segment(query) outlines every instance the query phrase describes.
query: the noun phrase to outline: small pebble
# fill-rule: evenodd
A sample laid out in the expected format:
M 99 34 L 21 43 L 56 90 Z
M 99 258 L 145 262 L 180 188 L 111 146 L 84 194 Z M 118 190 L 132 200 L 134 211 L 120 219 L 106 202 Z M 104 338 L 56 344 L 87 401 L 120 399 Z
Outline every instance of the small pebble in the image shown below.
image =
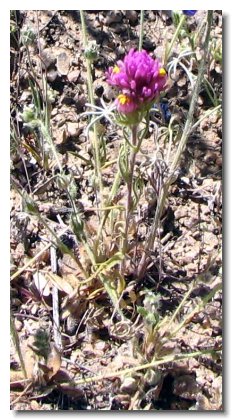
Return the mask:
M 69 122 L 68 124 L 67 122 L 67 128 L 68 134 L 72 137 L 78 136 L 77 135 L 79 131 L 79 124 L 77 123 L 73 123 Z
M 77 82 L 78 79 L 80 75 L 80 71 L 78 70 L 74 70 L 70 72 L 69 72 L 67 76 L 68 80 L 70 83 L 74 83 Z
M 47 69 L 55 65 L 56 59 L 54 55 L 51 50 L 52 49 L 47 48 L 41 51 L 41 53 L 42 63 L 46 68 Z
M 17 332 L 20 332 L 22 330 L 23 326 L 23 322 L 20 320 L 16 319 L 15 322 L 15 327 Z
M 105 23 L 106 25 L 110 25 L 114 23 L 118 23 L 122 21 L 122 13 L 119 11 L 115 10 L 112 10 L 108 11 L 106 16 Z
M 39 308 L 37 304 L 34 304 L 31 309 L 31 313 L 32 315 L 36 315 L 38 311 Z
M 68 54 L 65 52 L 63 52 L 59 54 L 57 58 L 57 68 L 58 72 L 62 75 L 67 75 L 69 71 L 70 65 L 70 60 Z
M 25 90 L 22 94 L 20 98 L 20 102 L 24 102 L 28 100 L 30 98 L 31 98 L 32 95 L 30 91 L 29 90 Z
M 51 69 L 51 70 L 47 72 L 47 78 L 48 82 L 54 82 L 56 79 L 58 75 L 57 71 L 53 69 Z
M 120 391 L 126 393 L 131 394 L 135 392 L 137 390 L 138 386 L 137 382 L 134 378 L 130 377 L 126 377 L 123 381 L 120 388 Z
M 129 21 L 132 26 L 136 24 L 138 21 L 138 13 L 134 10 L 126 10 L 126 17 Z

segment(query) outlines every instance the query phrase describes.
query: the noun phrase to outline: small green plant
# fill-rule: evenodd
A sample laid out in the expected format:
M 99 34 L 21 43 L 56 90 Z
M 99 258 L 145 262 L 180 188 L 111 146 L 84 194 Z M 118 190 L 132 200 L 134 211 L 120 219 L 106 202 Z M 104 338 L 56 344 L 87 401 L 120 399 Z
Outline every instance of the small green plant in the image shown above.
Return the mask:
M 34 44 L 35 41 L 37 36 L 35 31 L 31 28 L 29 27 L 25 27 L 21 32 L 21 43 L 26 47 L 27 47 Z
M 137 312 L 143 317 L 144 321 L 148 328 L 151 326 L 151 328 L 155 327 L 158 323 L 160 319 L 159 313 L 158 310 L 159 308 L 161 295 L 160 294 L 156 294 L 156 295 L 152 292 L 146 289 L 145 293 L 145 297 L 143 302 L 143 306 L 138 306 L 137 308 Z
M 213 38 L 210 45 L 210 53 L 214 61 L 222 65 L 222 41 L 215 38 Z
M 149 116 L 151 107 L 159 101 L 161 92 L 165 90 L 167 75 L 166 71 L 158 60 L 154 60 L 144 51 L 137 51 L 131 50 L 124 60 L 109 69 L 107 76 L 108 83 L 118 90 L 118 95 L 116 101 L 108 107 L 102 102 L 103 108 L 96 106 L 94 102 L 92 82 L 92 63 L 97 57 L 99 52 L 96 43 L 88 43 L 85 23 L 84 12 L 80 11 L 84 43 L 84 52 L 87 68 L 87 80 L 90 103 L 85 105 L 91 109 L 82 115 L 90 117 L 86 132 L 91 142 L 94 159 L 94 183 L 96 198 L 99 208 L 98 212 L 99 226 L 95 236 L 90 238 L 85 232 L 85 223 L 79 217 L 75 202 L 76 190 L 72 177 L 64 174 L 60 160 L 53 142 L 50 124 L 50 116 L 52 101 L 55 95 L 46 87 L 46 96 L 38 87 L 34 80 L 29 81 L 33 100 L 31 105 L 25 107 L 20 115 L 24 126 L 35 133 L 37 141 L 35 151 L 30 145 L 25 146 L 47 171 L 55 159 L 59 174 L 55 176 L 58 187 L 67 192 L 72 207 L 71 224 L 78 241 L 82 243 L 86 253 L 92 264 L 92 269 L 83 281 L 89 281 L 98 273 L 101 280 L 108 293 L 122 315 L 118 302 L 120 295 L 116 292 L 117 288 L 112 282 L 107 280 L 111 273 L 114 278 L 116 274 L 121 278 L 126 275 L 130 263 L 134 268 L 135 278 L 141 279 L 150 263 L 150 257 L 157 234 L 159 223 L 173 178 L 193 124 L 193 115 L 204 71 L 204 60 L 202 60 L 197 76 L 193 76 L 188 69 L 190 63 L 185 59 L 192 55 L 192 51 L 183 51 L 179 56 L 168 63 L 169 74 L 176 73 L 177 65 L 181 66 L 188 76 L 193 90 L 192 98 L 188 115 L 182 134 L 172 127 L 173 119 L 171 119 L 166 135 L 168 147 L 166 153 L 167 161 L 163 160 L 164 173 L 160 173 L 160 186 L 156 185 L 149 177 L 157 202 L 154 222 L 151 227 L 141 252 L 135 254 L 132 247 L 131 230 L 132 216 L 144 194 L 144 182 L 140 172 L 135 167 L 136 159 L 141 150 L 143 142 L 149 128 Z M 98 122 L 103 116 L 111 123 L 122 128 L 123 139 L 119 152 L 117 165 L 118 169 L 113 186 L 107 198 L 104 194 L 102 175 L 103 168 L 108 159 L 104 135 L 100 134 Z M 168 60 L 175 42 L 186 19 L 184 14 L 174 15 L 177 28 L 172 41 L 166 51 L 166 60 Z M 127 190 L 125 207 L 115 204 L 118 187 L 123 180 Z M 27 27 L 21 35 L 21 41 L 26 47 L 35 41 L 34 32 Z M 111 231 L 110 235 L 115 253 L 107 252 L 108 246 L 105 242 L 106 232 L 110 227 Z M 211 12 L 208 12 L 208 28 L 205 38 L 204 51 L 208 49 L 209 41 Z M 174 145 L 178 146 L 171 163 L 170 152 Z M 143 13 L 141 13 L 141 30 L 140 45 L 143 37 Z M 142 71 L 135 73 L 135 68 L 139 68 L 146 65 L 146 73 Z M 177 131 L 179 143 L 174 139 Z M 104 263 L 104 270 L 99 269 L 100 265 Z M 162 126 L 159 133 L 164 132 Z M 108 271 L 106 276 L 103 271 Z

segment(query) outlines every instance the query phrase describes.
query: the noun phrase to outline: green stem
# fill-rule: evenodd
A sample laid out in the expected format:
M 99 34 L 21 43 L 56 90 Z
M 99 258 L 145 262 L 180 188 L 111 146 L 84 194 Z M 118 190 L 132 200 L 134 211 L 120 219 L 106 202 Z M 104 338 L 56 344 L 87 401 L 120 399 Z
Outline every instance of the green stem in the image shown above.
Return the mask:
M 220 110 L 221 106 L 222 105 L 218 105 L 218 106 L 205 112 L 203 116 L 198 120 L 197 121 L 192 127 L 192 131 L 194 131 L 200 124 L 204 119 L 209 117 L 212 114 Z
M 134 169 L 136 157 L 138 151 L 138 147 L 136 147 L 137 143 L 137 132 L 138 126 L 136 125 L 131 127 L 131 142 L 133 147 L 131 148 L 130 153 L 130 158 L 128 178 L 127 185 L 127 199 L 126 206 L 125 225 L 123 242 L 122 247 L 122 253 L 125 255 L 127 251 L 128 245 L 128 235 L 129 225 L 132 209 L 133 200 L 132 199 L 132 191 L 133 181 Z M 121 273 L 124 265 L 125 260 L 125 258 L 121 266 Z
M 190 105 L 187 119 L 181 139 L 175 156 L 170 169 L 171 173 L 175 171 L 178 164 L 183 151 L 184 151 L 189 135 L 192 129 L 193 117 L 199 94 L 202 81 L 203 80 L 207 54 L 210 37 L 210 33 L 212 20 L 213 11 L 209 9 L 207 17 L 207 29 L 205 41 L 203 47 L 205 53 L 202 59 L 199 67 L 199 71 L 196 83 L 193 90 L 192 97 Z
M 95 163 L 95 174 L 97 179 L 99 183 L 100 196 L 101 202 L 102 207 L 103 205 L 103 187 L 101 169 L 100 156 L 99 141 L 98 143 L 97 129 L 96 124 L 93 124 L 93 137 L 92 144 L 94 153 Z M 93 106 L 94 104 L 93 85 L 92 75 L 91 60 L 90 60 L 86 58 L 87 76 L 87 81 L 89 101 Z M 85 50 L 87 47 L 88 42 L 87 39 L 87 33 L 85 21 L 84 11 L 80 9 L 80 14 L 82 30 L 83 38 L 83 43 Z
M 180 21 L 177 27 L 173 37 L 170 44 L 168 46 L 165 53 L 165 57 L 164 64 L 166 65 L 172 50 L 174 44 L 179 34 L 185 20 L 185 15 L 183 14 L 180 19 Z
M 144 28 L 144 10 L 141 10 L 140 13 L 140 25 L 139 42 L 139 51 L 143 50 L 142 49 L 143 40 Z
M 105 204 L 105 207 L 109 207 L 112 206 L 112 207 L 113 208 L 106 211 L 105 212 L 103 217 L 100 223 L 98 230 L 96 242 L 98 248 L 98 246 L 100 237 L 102 233 L 102 230 L 111 211 L 114 208 L 112 205 L 112 202 L 118 191 L 121 179 L 121 174 L 119 168 L 118 171 L 114 179 L 114 182 L 110 192 L 109 198 Z
M 40 127 L 42 134 L 49 144 L 50 147 L 52 151 L 54 157 L 57 163 L 57 165 L 59 168 L 60 173 L 62 173 L 62 166 L 59 160 L 55 145 L 47 128 L 41 120 L 40 123 Z
M 205 306 L 213 297 L 216 293 L 218 291 L 222 289 L 222 284 L 220 283 L 221 284 L 217 284 L 203 300 L 191 313 L 187 315 L 183 321 L 176 327 L 176 329 L 171 332 L 170 337 L 171 338 L 175 336 L 186 324 L 190 322 L 195 314 L 198 313 L 203 310 Z
M 12 313 L 10 316 L 10 329 L 12 337 L 20 362 L 23 373 L 25 378 L 27 379 L 27 374 L 23 357 L 21 350 L 19 339 L 17 331 L 15 327 L 14 319 Z
M 164 336 L 167 331 L 171 331 L 171 327 L 173 323 L 174 326 L 174 321 L 175 321 L 178 315 L 184 306 L 187 300 L 191 294 L 195 286 L 195 282 L 193 282 L 190 288 L 182 300 L 172 316 L 167 325 L 164 329 Z M 168 339 L 173 336 L 172 332 L 170 335 L 169 333 Z M 178 322 L 178 329 L 179 331 L 179 326 L 180 324 Z
M 28 46 L 29 45 L 25 45 L 26 50 L 27 54 L 28 61 L 30 69 L 31 69 L 31 73 L 33 76 L 35 80 L 37 80 L 37 76 L 34 70 L 34 68 L 31 61 L 30 52 Z
M 218 105 L 218 101 L 216 97 L 215 98 L 215 93 L 210 83 L 207 78 L 204 78 L 204 83 L 206 91 L 214 107 L 216 107 Z
M 87 69 L 87 75 L 88 93 L 91 105 L 92 104 L 94 104 L 94 99 L 92 85 L 92 80 L 91 65 L 91 61 L 88 59 L 86 59 Z M 83 44 L 85 49 L 86 49 L 88 42 L 87 37 L 87 33 L 85 21 L 84 11 L 82 10 L 80 10 L 81 26 L 82 26 Z

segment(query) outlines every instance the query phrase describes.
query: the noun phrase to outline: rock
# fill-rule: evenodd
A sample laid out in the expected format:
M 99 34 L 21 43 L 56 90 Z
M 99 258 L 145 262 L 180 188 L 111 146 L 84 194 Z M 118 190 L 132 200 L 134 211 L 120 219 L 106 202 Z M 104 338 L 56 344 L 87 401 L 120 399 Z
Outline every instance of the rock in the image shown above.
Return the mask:
M 96 96 L 101 97 L 104 91 L 104 87 L 100 84 L 97 84 L 94 90 L 94 91 L 96 95 Z
M 123 56 L 126 52 L 125 48 L 121 45 L 119 45 L 116 49 L 117 56 L 120 57 L 118 56 Z
M 103 95 L 104 99 L 107 99 L 105 100 L 110 101 L 116 98 L 117 95 L 116 92 L 112 86 L 111 86 L 106 83 L 102 83 L 103 87 L 104 87 L 104 91 Z
M 132 394 L 137 390 L 138 386 L 137 382 L 134 378 L 130 377 L 126 377 L 122 383 L 120 389 L 121 392 L 125 393 Z
M 143 49 L 144 49 L 149 52 L 153 52 L 156 48 L 156 46 L 155 42 L 148 39 L 144 39 L 143 42 L 143 46 L 142 44 Z
M 103 355 L 105 351 L 109 348 L 109 344 L 106 344 L 108 343 L 102 340 L 99 340 L 95 342 L 94 345 L 95 349 L 98 351 L 102 351 Z
M 67 124 L 67 131 L 69 135 L 69 136 L 74 137 L 78 135 L 79 131 L 79 125 L 78 123 L 74 123 L 70 122 L 68 123 Z
M 28 100 L 30 97 L 31 99 L 32 94 L 29 90 L 25 90 L 22 94 L 20 98 L 20 102 L 24 102 Z
M 62 75 L 67 75 L 69 71 L 70 65 L 70 59 L 67 53 L 65 52 L 61 52 L 57 57 L 57 69 L 61 76 Z
M 192 262 L 196 260 L 198 258 L 199 252 L 198 250 L 189 250 L 188 253 L 188 258 L 190 262 Z
M 178 87 L 182 87 L 186 85 L 187 81 L 185 74 L 184 76 L 179 78 L 179 80 L 177 80 L 177 85 Z
M 39 308 L 38 304 L 35 303 L 31 308 L 31 314 L 33 315 L 37 315 Z
M 218 26 L 216 26 L 215 29 L 215 34 L 217 35 L 221 35 L 222 33 L 222 28 Z
M 181 182 L 182 180 L 185 184 L 190 185 L 190 181 L 189 177 L 183 177 L 185 176 L 181 177 Z
M 38 40 L 41 50 L 44 50 L 45 49 L 47 44 L 46 43 L 46 39 L 45 41 L 44 37 L 39 37 L 39 40 Z
M 80 75 L 80 71 L 78 70 L 74 70 L 70 72 L 69 72 L 67 76 L 68 80 L 70 83 L 74 83 L 77 82 L 78 79 Z
M 68 105 L 68 106 L 73 104 L 75 102 L 73 98 L 73 97 L 68 94 L 63 94 L 62 98 L 61 99 L 61 103 L 64 105 Z
M 52 69 L 48 71 L 47 74 L 47 78 L 48 82 L 54 82 L 56 79 L 58 75 L 57 71 L 53 69 Z
M 222 165 L 223 161 L 222 156 L 218 156 L 216 160 L 216 165 L 220 167 L 222 167 Z
M 20 320 L 16 319 L 15 322 L 15 327 L 17 332 L 20 332 L 22 330 L 23 326 L 23 322 Z
M 121 11 L 117 10 L 110 10 L 109 12 L 108 10 L 105 20 L 105 25 L 107 25 L 107 26 L 112 24 L 121 22 L 122 20 L 122 15 Z
M 53 108 L 51 112 L 51 116 L 53 117 L 57 115 L 58 113 L 58 108 Z
M 30 406 L 32 411 L 38 411 L 40 410 L 40 406 L 39 402 L 35 401 L 37 400 L 32 400 Z
M 183 209 L 183 207 L 179 207 L 175 212 L 175 219 L 178 220 L 180 219 L 188 216 L 188 208 L 184 207 Z
M 75 95 L 73 99 L 74 100 L 77 111 L 78 112 L 82 112 L 86 103 L 88 102 L 88 99 L 86 95 L 85 94 L 81 94 L 81 96 L 79 93 Z
M 137 24 L 138 20 L 138 13 L 134 10 L 126 10 L 126 17 L 129 21 L 129 22 L 132 26 Z
M 56 58 L 54 54 L 50 48 L 47 48 L 41 51 L 41 55 L 42 63 L 45 67 L 47 69 L 53 66 L 55 66 Z
M 117 34 L 121 34 L 121 33 L 126 31 L 127 30 L 127 26 L 124 24 L 115 23 L 114 25 L 114 22 L 111 26 L 111 31 Z

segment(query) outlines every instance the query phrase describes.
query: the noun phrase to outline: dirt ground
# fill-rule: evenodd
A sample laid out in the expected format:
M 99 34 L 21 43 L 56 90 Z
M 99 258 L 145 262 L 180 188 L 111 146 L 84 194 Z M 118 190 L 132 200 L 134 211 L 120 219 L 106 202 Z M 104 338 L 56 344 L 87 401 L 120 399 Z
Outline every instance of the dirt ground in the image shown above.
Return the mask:
M 57 252 L 57 277 L 49 282 L 44 273 L 51 273 L 51 254 L 49 246 L 35 262 L 14 278 L 14 273 L 47 246 L 50 239 L 48 231 L 36 216 L 28 214 L 23 207 L 20 194 L 14 187 L 33 195 L 41 214 L 64 243 L 79 256 L 82 250 L 69 226 L 70 206 L 67 195 L 54 180 L 54 168 L 44 169 L 36 160 L 32 152 L 35 142 L 35 133 L 27 130 L 17 115 L 33 102 L 29 81 L 37 79 L 38 87 L 42 86 L 41 71 L 46 77 L 51 96 L 51 124 L 53 140 L 66 174 L 74 176 L 77 193 L 77 201 L 90 232 L 95 229 L 97 221 L 94 185 L 92 181 L 91 150 L 86 134 L 87 119 L 79 115 L 86 110 L 85 104 L 89 102 L 86 83 L 87 73 L 83 51 L 83 41 L 79 11 L 20 11 L 12 15 L 11 54 L 11 114 L 20 142 L 11 144 L 11 175 L 13 180 L 11 198 L 11 309 L 24 357 L 29 380 L 25 381 L 20 365 L 19 358 L 12 341 L 11 354 L 11 409 L 16 410 L 222 410 L 222 363 L 220 350 L 222 346 L 222 294 L 220 288 L 222 279 L 222 123 L 220 114 L 214 113 L 204 119 L 190 137 L 183 155 L 177 178 L 171 187 L 169 198 L 161 220 L 159 250 L 154 253 L 154 260 L 143 279 L 136 282 L 133 276 L 133 267 L 127 269 L 125 290 L 122 297 L 128 324 L 121 325 L 113 311 L 112 304 L 98 281 L 80 289 L 77 281 L 79 269 L 66 253 Z M 105 71 L 126 53 L 132 47 L 138 48 L 140 11 L 86 11 L 86 22 L 89 40 L 95 40 L 99 50 L 92 71 L 96 105 L 102 97 L 107 104 L 114 99 L 114 93 L 105 80 Z M 141 353 L 136 347 L 143 348 L 144 332 L 140 325 L 136 308 L 142 304 L 144 289 L 153 291 L 158 298 L 157 310 L 161 319 L 172 315 L 187 292 L 192 291 L 176 322 L 196 308 L 195 313 L 162 350 L 162 356 L 212 349 L 212 353 L 181 360 L 175 360 L 150 370 L 150 377 L 142 370 L 125 377 L 116 377 L 77 384 L 77 380 L 103 375 L 150 362 L 155 343 Z M 164 42 L 172 38 L 175 29 L 170 14 L 156 11 L 145 11 L 143 48 L 162 59 Z M 170 81 L 165 97 L 172 115 L 177 115 L 181 125 L 185 120 L 191 96 L 188 79 L 183 69 L 179 66 L 176 77 Z M 100 122 L 106 137 L 108 160 L 117 158 L 123 131 L 104 120 Z M 220 65 L 214 59 L 208 67 L 207 74 L 220 102 L 222 93 L 222 73 Z M 144 238 L 154 216 L 154 203 L 149 208 L 142 203 L 134 220 L 140 220 L 140 236 Z M 55 344 L 53 318 L 54 282 L 57 282 L 62 353 L 57 350 Z M 137 167 L 142 168 L 143 160 L 155 154 L 154 125 L 151 120 L 149 132 L 142 146 L 142 153 L 138 158 Z M 199 120 L 205 112 L 215 106 L 202 86 L 194 119 Z M 19 34 L 29 26 L 36 35 L 35 43 L 28 47 L 31 63 L 28 63 L 28 50 L 19 41 Z M 214 11 L 212 37 L 220 41 L 222 34 L 222 16 L 220 11 Z M 105 168 L 103 178 L 106 195 L 110 190 L 117 169 L 114 165 Z M 39 346 L 49 347 L 49 358 L 46 365 L 39 363 L 39 371 L 35 372 Z M 198 12 L 189 22 L 189 30 L 193 33 L 205 12 Z M 123 203 L 125 186 L 121 183 L 119 203 Z M 179 53 L 177 44 L 173 53 Z

